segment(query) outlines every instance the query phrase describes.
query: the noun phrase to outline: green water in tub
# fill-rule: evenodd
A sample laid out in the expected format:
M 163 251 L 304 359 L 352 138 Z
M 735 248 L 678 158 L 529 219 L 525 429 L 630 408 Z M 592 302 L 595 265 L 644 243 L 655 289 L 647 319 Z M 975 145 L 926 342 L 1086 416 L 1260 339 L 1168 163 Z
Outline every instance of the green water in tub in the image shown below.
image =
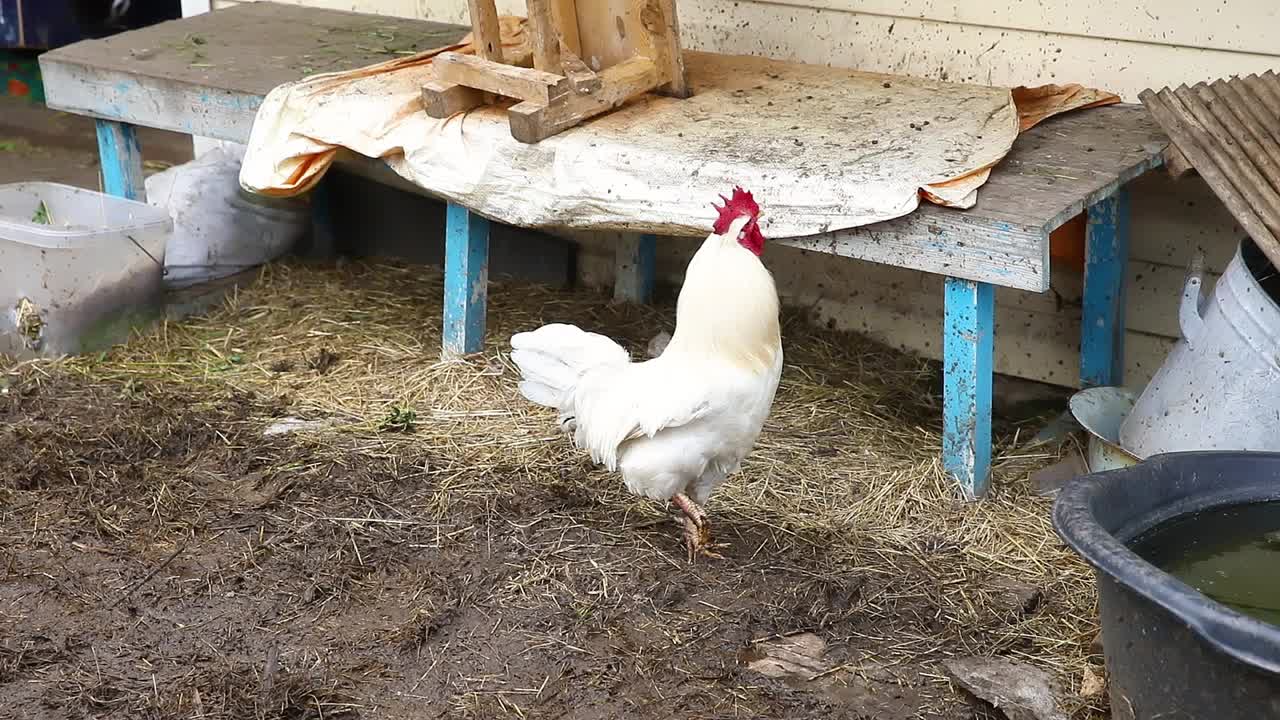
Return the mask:
M 1176 518 L 1153 529 L 1131 543 L 1131 547 L 1140 557 L 1176 577 L 1210 598 L 1249 616 L 1280 626 L 1280 501 L 1224 507 Z

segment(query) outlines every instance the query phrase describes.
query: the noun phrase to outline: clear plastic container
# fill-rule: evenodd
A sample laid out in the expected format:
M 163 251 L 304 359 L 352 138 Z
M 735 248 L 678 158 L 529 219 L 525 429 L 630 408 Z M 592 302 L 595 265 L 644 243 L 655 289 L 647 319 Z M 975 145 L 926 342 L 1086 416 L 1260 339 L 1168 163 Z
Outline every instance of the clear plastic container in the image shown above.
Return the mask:
M 0 186 L 0 352 L 21 358 L 85 353 L 100 350 L 128 339 L 131 329 L 149 324 L 163 313 L 163 268 L 165 247 L 173 228 L 165 209 L 58 183 L 28 182 Z

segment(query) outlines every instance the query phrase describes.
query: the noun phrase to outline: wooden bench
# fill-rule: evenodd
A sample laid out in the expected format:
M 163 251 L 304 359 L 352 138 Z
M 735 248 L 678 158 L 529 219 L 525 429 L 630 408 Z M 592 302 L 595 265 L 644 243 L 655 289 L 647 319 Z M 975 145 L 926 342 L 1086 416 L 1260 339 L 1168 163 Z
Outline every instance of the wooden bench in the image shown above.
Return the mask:
M 926 204 L 907 217 L 855 229 L 782 242 L 817 251 L 938 274 L 944 277 L 944 465 L 967 497 L 980 497 L 988 490 L 991 459 L 991 404 L 994 340 L 994 290 L 998 286 L 1045 292 L 1050 284 L 1049 233 L 1084 210 L 1089 214 L 1081 347 L 1081 380 L 1084 385 L 1120 384 L 1123 365 L 1124 283 L 1129 234 L 1129 203 L 1123 184 L 1160 164 L 1166 139 L 1140 106 L 1123 105 L 1073 113 L 1047 121 L 1023 134 L 980 192 L 977 207 L 962 212 Z M 247 141 L 257 108 L 271 88 L 316 73 L 348 70 L 457 41 L 469 29 L 459 26 L 257 2 L 98 40 L 82 42 L 44 54 L 40 60 L 49 107 L 96 118 L 105 191 L 129 198 L 143 198 L 142 157 L 133 127 L 141 125 L 237 142 Z M 489 220 L 452 203 L 447 209 L 443 351 L 452 355 L 480 350 L 484 335 Z M 616 296 L 625 300 L 647 301 L 654 287 L 655 237 L 637 236 L 618 244 Z

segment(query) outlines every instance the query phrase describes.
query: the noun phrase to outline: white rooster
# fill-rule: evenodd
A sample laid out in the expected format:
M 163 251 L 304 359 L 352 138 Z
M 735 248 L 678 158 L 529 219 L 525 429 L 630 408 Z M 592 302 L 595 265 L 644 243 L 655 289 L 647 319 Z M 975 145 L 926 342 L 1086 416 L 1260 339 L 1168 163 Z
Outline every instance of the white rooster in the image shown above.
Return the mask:
M 625 349 L 611 339 L 567 324 L 553 324 L 512 336 L 512 359 L 522 372 L 521 393 L 532 402 L 558 409 L 562 428 L 573 435 L 574 443 L 611 471 L 619 469 L 629 491 L 675 504 L 684 515 L 686 545 L 691 562 L 696 556 L 721 557 L 710 548 L 710 524 L 702 507 L 752 448 L 771 409 L 783 365 L 777 292 L 772 276 L 760 260 L 765 240 L 758 227 L 759 207 L 749 192 L 736 187 L 719 212 L 713 231 L 689 262 L 677 305 L 675 333 L 660 357 L 633 363 Z

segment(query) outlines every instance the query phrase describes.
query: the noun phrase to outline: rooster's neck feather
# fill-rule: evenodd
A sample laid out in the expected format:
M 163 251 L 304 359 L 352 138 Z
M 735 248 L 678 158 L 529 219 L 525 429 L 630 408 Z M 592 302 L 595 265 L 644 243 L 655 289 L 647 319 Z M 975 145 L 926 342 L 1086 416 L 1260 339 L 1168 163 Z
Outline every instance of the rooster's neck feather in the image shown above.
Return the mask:
M 738 218 L 724 234 L 713 234 L 707 238 L 689 263 L 678 301 L 676 330 L 663 356 L 672 352 L 729 362 L 733 365 L 763 372 L 771 368 L 780 349 L 779 304 L 774 279 L 757 256 L 737 242 L 737 238 L 748 218 Z

